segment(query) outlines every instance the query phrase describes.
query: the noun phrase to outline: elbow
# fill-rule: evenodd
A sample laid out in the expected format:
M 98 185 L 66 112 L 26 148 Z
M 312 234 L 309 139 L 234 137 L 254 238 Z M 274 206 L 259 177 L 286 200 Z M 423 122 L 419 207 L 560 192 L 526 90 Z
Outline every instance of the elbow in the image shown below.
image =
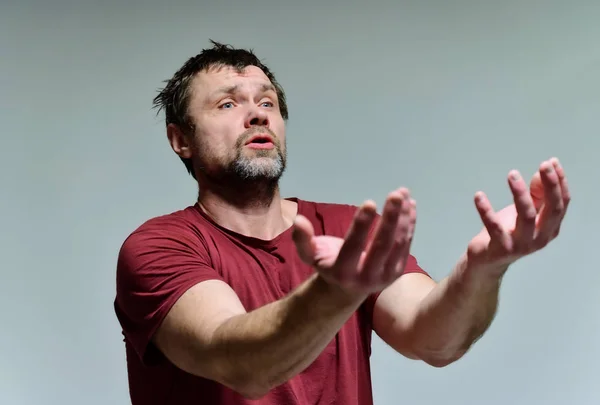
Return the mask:
M 246 399 L 251 400 L 260 400 L 269 393 L 272 388 L 262 384 L 255 383 L 249 382 L 250 383 L 241 384 L 237 385 L 234 389 L 236 392 Z
M 274 387 L 272 384 L 268 384 L 262 372 L 249 370 L 245 367 L 241 367 L 237 365 L 205 360 L 203 363 L 198 362 L 194 364 L 187 363 L 183 364 L 180 361 L 178 368 L 195 376 L 213 381 L 226 387 L 244 398 L 248 400 L 257 400 L 262 398 L 268 394 Z
M 433 367 L 438 368 L 442 368 L 448 366 L 458 360 L 460 358 L 454 358 L 432 357 L 430 358 L 423 358 L 422 360 L 427 364 Z
M 427 364 L 433 367 L 438 368 L 443 368 L 449 366 L 463 357 L 467 351 L 466 349 L 460 349 L 456 350 L 448 350 L 432 352 L 425 353 L 420 356 L 421 360 Z
M 258 387 L 244 387 L 246 388 L 236 390 L 236 392 L 246 399 L 249 400 L 259 400 L 266 396 L 270 390 L 266 390 Z
M 427 364 L 434 367 L 438 368 L 442 368 L 447 366 L 453 363 L 461 358 L 463 354 L 457 354 L 451 355 L 447 353 L 427 351 L 419 351 L 397 350 L 397 352 L 401 354 L 405 357 L 412 360 L 422 361 Z
M 436 368 L 441 368 L 446 367 L 461 359 L 465 355 L 472 345 L 469 341 L 458 344 L 455 342 L 442 342 L 438 341 L 434 342 L 425 341 L 424 339 L 406 339 L 403 343 L 392 346 L 397 352 L 410 359 L 421 361 Z
M 239 372 L 231 375 L 229 377 L 221 378 L 221 383 L 234 391 L 246 399 L 251 400 L 259 400 L 268 394 L 274 387 L 272 384 L 268 384 L 261 376 L 261 373 L 256 372 L 240 373 Z

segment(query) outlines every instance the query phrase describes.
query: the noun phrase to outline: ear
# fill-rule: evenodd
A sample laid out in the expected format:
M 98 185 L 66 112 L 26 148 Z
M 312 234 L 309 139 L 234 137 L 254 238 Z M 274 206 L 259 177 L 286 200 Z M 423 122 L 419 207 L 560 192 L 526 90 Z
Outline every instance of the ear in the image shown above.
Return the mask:
M 182 158 L 192 158 L 192 151 L 190 143 L 188 138 L 180 128 L 180 127 L 174 124 L 169 124 L 167 127 L 167 136 L 169 140 L 171 146 L 173 150 L 176 154 Z

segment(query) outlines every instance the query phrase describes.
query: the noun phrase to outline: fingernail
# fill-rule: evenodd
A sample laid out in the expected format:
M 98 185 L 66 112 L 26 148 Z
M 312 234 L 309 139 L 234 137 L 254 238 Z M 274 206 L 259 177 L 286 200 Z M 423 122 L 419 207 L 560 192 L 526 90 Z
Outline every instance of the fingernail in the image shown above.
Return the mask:
M 517 180 L 519 179 L 519 175 L 518 172 L 514 171 L 512 171 L 510 175 L 511 179 L 513 180 Z
M 376 212 L 376 209 L 371 205 L 364 204 L 361 210 L 361 212 L 362 218 L 367 219 L 371 218 Z
M 561 166 L 560 162 L 558 158 L 553 158 L 552 161 L 555 166 L 559 168 L 561 167 Z

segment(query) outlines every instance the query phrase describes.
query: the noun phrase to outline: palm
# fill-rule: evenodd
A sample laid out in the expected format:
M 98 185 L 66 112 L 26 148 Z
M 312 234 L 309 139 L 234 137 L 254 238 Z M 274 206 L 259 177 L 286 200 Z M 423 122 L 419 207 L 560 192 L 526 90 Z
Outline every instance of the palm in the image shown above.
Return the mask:
M 488 230 L 484 227 L 471 241 L 469 245 L 469 254 L 482 260 L 497 262 L 501 265 L 503 261 L 510 262 L 518 258 L 511 255 L 505 255 L 504 250 L 500 243 L 496 239 L 492 239 Z M 498 224 L 504 228 L 510 237 L 511 246 L 507 246 L 509 251 L 514 249 L 513 245 L 517 219 L 518 216 L 515 204 L 511 204 L 496 213 L 496 217 Z M 503 258 L 505 260 L 498 260 Z
M 562 167 L 558 163 L 557 159 L 549 162 L 544 162 L 540 167 L 540 171 L 535 174 L 528 188 L 517 172 L 511 172 L 509 183 L 515 202 L 495 213 L 484 193 L 478 193 L 476 199 L 476 205 L 484 225 L 483 230 L 470 241 L 468 248 L 468 254 L 471 261 L 488 266 L 499 267 L 506 266 L 520 258 L 541 249 L 557 236 L 570 199 L 568 188 Z
M 357 211 L 344 239 L 331 236 L 315 236 L 312 224 L 304 217 L 299 214 L 296 218 L 293 235 L 299 256 L 307 264 L 311 265 L 318 272 L 322 279 L 352 294 L 362 295 L 381 290 L 395 281 L 403 272 L 409 253 L 416 220 L 416 212 L 415 203 L 407 189 L 402 188 L 390 193 L 384 205 L 382 214 L 378 218 L 375 205 L 372 201 L 365 202 Z
M 334 266 L 344 242 L 344 239 L 337 237 L 324 235 L 320 236 L 315 236 L 313 240 L 315 245 L 314 258 L 314 265 L 322 269 L 329 269 Z

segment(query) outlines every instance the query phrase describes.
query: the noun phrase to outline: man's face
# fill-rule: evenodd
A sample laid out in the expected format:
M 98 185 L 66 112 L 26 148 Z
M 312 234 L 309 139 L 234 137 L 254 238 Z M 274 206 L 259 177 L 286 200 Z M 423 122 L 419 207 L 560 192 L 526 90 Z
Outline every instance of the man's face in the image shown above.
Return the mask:
M 192 143 L 194 168 L 201 168 L 199 174 L 214 179 L 226 179 L 255 181 L 270 180 L 278 180 L 283 173 L 286 164 L 285 125 L 279 109 L 277 95 L 274 87 L 262 70 L 255 66 L 248 66 L 241 73 L 230 67 L 213 68 L 206 72 L 200 72 L 192 82 L 189 113 L 195 126 L 194 138 Z

